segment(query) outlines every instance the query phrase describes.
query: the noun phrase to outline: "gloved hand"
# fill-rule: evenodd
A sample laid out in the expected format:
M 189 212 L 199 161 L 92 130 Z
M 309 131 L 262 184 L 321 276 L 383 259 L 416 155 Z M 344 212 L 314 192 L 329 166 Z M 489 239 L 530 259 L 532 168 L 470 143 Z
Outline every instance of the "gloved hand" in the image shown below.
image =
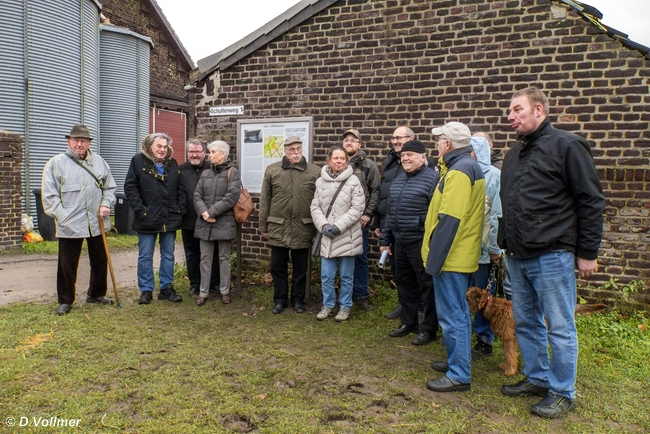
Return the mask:
M 327 224 L 323 226 L 322 230 L 322 234 L 328 238 L 332 239 L 335 235 L 334 236 L 331 232 L 332 225 Z
M 340 235 L 341 233 L 340 229 L 335 225 L 331 225 L 329 232 L 336 236 Z

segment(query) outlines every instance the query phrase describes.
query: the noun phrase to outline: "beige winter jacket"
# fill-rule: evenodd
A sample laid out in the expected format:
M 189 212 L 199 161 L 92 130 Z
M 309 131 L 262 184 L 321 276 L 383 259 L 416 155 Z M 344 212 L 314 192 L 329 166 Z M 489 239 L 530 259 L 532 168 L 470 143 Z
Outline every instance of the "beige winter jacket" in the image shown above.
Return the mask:
M 328 174 L 326 166 L 321 169 L 321 176 L 316 182 L 316 190 L 310 209 L 314 224 L 317 230 L 322 233 L 323 227 L 327 224 L 336 225 L 342 233 L 332 239 L 323 235 L 321 246 L 321 256 L 328 258 L 358 255 L 362 253 L 362 232 L 359 220 L 365 208 L 365 196 L 363 188 L 357 176 L 353 176 L 353 170 L 350 165 L 334 179 Z M 325 215 L 332 199 L 340 183 L 347 180 L 340 192 L 327 219 Z

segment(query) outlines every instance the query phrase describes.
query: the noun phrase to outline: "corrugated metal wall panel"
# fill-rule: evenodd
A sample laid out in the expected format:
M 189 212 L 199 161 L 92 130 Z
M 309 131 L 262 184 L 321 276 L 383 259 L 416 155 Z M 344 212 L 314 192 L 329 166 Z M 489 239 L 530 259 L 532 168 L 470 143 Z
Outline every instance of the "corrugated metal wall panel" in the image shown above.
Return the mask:
M 123 186 L 131 158 L 139 151 L 141 141 L 148 132 L 147 116 L 142 116 L 142 111 L 146 114 L 149 103 L 149 62 L 151 45 L 135 36 L 104 24 L 100 37 L 100 111 L 102 144 L 101 155 L 109 164 L 118 187 L 118 192 L 123 193 Z
M 1 0 L 0 5 L 0 60 L 0 95 L 2 99 L 0 106 L 0 128 L 5 130 L 24 135 L 25 121 L 25 106 L 24 53 L 24 13 L 23 0 Z
M 84 5 L 82 12 L 84 25 L 82 27 L 82 62 L 81 66 L 82 74 L 81 101 L 82 119 L 82 123 L 90 127 L 91 125 L 97 128 L 93 142 L 93 149 L 101 151 L 100 110 L 100 67 L 99 63 L 100 53 L 100 39 L 98 10 L 88 0 Z
M 95 149 L 99 142 L 98 117 L 90 110 L 86 119 L 83 107 L 84 87 L 99 79 L 98 71 L 94 76 L 92 62 L 96 63 L 98 42 L 99 9 L 96 3 L 90 0 L 31 0 L 25 3 L 26 11 L 25 17 L 27 94 L 26 121 L 27 126 L 25 160 L 26 174 L 24 180 L 26 209 L 30 214 L 36 215 L 32 189 L 40 188 L 43 167 L 50 158 L 66 149 L 65 136 L 75 123 L 83 122 L 87 125 L 96 141 L 92 145 Z M 94 100 L 92 86 L 88 94 L 89 104 Z M 91 66 L 86 68 L 89 57 Z M 99 88 L 98 82 L 94 87 Z

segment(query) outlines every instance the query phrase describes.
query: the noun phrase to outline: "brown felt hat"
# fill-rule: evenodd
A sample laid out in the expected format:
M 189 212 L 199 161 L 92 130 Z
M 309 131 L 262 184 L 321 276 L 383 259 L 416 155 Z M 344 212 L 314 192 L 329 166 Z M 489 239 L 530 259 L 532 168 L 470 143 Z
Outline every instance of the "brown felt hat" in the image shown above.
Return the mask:
M 64 136 L 68 139 L 71 138 L 84 138 L 89 140 L 93 140 L 93 139 L 90 135 L 89 129 L 86 126 L 78 124 L 74 125 L 71 131 L 68 135 Z

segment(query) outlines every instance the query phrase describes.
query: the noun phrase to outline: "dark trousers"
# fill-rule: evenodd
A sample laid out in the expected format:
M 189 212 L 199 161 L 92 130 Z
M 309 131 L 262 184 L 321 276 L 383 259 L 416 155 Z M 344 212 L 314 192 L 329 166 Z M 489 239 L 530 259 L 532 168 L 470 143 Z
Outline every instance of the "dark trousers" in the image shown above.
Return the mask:
M 424 320 L 421 325 L 421 331 L 429 333 L 434 338 L 438 329 L 438 321 L 436 310 L 433 283 L 431 277 L 426 273 L 421 256 L 422 241 L 411 243 L 403 244 L 396 238 L 393 248 L 393 254 L 395 258 L 395 277 L 402 308 L 401 323 L 410 327 L 418 327 L 418 317 L 417 313 L 419 304 L 424 302 Z
M 291 299 L 292 303 L 298 302 L 303 303 L 305 295 L 307 278 L 307 269 L 309 258 L 309 248 L 299 249 L 292 249 L 275 246 L 271 246 L 271 273 L 274 284 L 274 304 L 281 304 L 286 307 L 288 303 L 289 296 L 288 273 L 289 254 L 293 265 L 292 280 Z
M 200 240 L 194 237 L 194 230 L 181 229 L 181 232 L 185 256 L 188 276 L 191 288 L 199 289 L 201 277 L 200 268 L 200 260 L 201 256 L 200 247 Z M 220 285 L 219 257 L 217 248 L 218 242 L 214 241 L 214 247 L 216 252 L 213 256 L 210 283 L 210 289 L 219 289 Z
M 59 304 L 72 304 L 75 299 L 75 292 L 77 276 L 77 271 L 84 238 L 58 238 L 58 245 L 57 291 Z M 104 247 L 102 236 L 86 237 L 90 266 L 90 281 L 87 295 L 96 298 L 105 296 L 107 291 L 107 259 Z

